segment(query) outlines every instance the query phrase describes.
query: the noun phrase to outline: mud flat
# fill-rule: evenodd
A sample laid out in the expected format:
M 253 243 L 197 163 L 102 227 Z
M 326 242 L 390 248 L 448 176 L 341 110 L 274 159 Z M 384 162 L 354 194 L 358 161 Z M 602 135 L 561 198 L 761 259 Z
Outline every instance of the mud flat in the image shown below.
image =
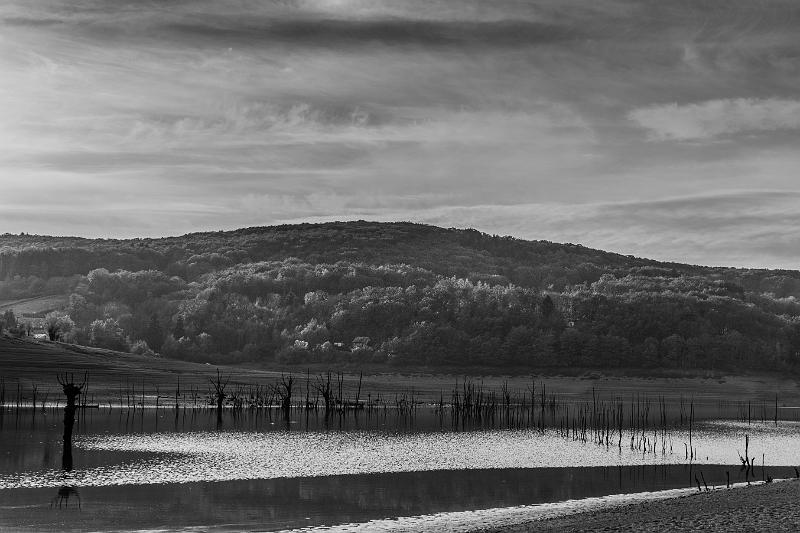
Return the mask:
M 716 490 L 668 499 L 640 501 L 626 505 L 616 505 L 601 509 L 499 527 L 478 529 L 483 532 L 510 533 L 578 531 L 582 532 L 609 531 L 665 531 L 674 532 L 715 531 L 721 532 L 738 531 L 800 531 L 800 480 L 789 480 L 782 482 Z

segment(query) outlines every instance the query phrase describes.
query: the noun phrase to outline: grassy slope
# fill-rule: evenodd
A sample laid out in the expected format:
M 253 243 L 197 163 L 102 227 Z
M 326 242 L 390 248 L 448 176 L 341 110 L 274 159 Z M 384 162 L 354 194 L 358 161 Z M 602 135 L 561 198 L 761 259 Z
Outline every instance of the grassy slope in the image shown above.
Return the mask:
M 232 388 L 237 384 L 273 385 L 281 375 L 280 371 L 235 367 L 223 367 L 122 353 L 100 349 L 0 337 L 0 377 L 5 381 L 6 401 L 14 401 L 19 382 L 23 398 L 30 399 L 32 387 L 37 385 L 39 398 L 48 392 L 51 400 L 61 396 L 56 377 L 60 372 L 73 372 L 78 381 L 85 371 L 89 373 L 90 393 L 98 401 L 119 400 L 120 388 L 134 386 L 140 395 L 143 383 L 147 395 L 154 395 L 157 387 L 166 404 L 179 382 L 183 392 L 194 386 L 203 394 L 208 390 L 209 377 L 216 376 L 217 369 L 230 378 Z M 712 407 L 718 401 L 762 400 L 771 405 L 775 394 L 779 395 L 781 405 L 800 405 L 800 389 L 797 382 L 780 376 L 650 377 L 601 376 L 595 373 L 591 377 L 535 376 L 538 391 L 544 383 L 548 391 L 571 397 L 590 399 L 593 388 L 606 397 L 613 395 L 628 400 L 632 394 L 642 393 L 654 398 L 660 394 L 668 398 L 691 397 Z M 408 373 L 400 374 L 376 373 L 363 376 L 362 397 L 381 395 L 391 403 L 395 394 L 414 394 L 420 401 L 437 401 L 443 395 L 446 401 L 452 388 L 463 380 L 463 376 L 443 373 Z M 499 391 L 502 383 L 507 380 L 510 389 L 519 395 L 531 384 L 531 376 L 473 376 L 486 389 Z M 353 397 L 358 375 L 345 375 L 345 395 Z M 297 400 L 305 396 L 306 376 L 295 374 L 298 381 Z M 312 379 L 323 370 L 317 369 L 311 372 Z
M 57 375 L 66 372 L 74 373 L 76 381 L 82 380 L 83 373 L 88 373 L 91 388 L 99 397 L 118 397 L 120 386 L 135 385 L 139 390 L 143 381 L 149 393 L 155 392 L 155 387 L 167 394 L 173 393 L 178 383 L 185 388 L 192 386 L 200 387 L 204 391 L 210 377 L 216 374 L 217 367 L 202 364 L 116 352 L 109 350 L 55 343 L 0 337 L 0 377 L 5 381 L 7 399 L 10 394 L 16 395 L 16 382 L 20 382 L 25 396 L 34 384 L 43 392 L 47 390 L 58 392 Z M 275 373 L 236 368 L 222 368 L 223 372 L 234 381 L 251 382 L 275 378 Z
M 49 295 L 47 296 L 34 297 L 15 300 L 4 300 L 0 301 L 0 313 L 10 309 L 19 317 L 25 314 L 40 314 L 63 308 L 69 302 L 69 295 Z

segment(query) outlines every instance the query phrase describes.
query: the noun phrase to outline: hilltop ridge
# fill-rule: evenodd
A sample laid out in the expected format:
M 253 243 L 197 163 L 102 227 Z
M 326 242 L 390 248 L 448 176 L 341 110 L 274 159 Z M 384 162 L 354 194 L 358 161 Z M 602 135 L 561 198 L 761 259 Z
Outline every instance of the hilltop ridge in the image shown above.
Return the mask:
M 143 267 L 162 269 L 175 262 L 210 253 L 220 253 L 219 261 L 227 266 L 238 262 L 283 259 L 289 254 L 304 260 L 331 262 L 342 259 L 382 263 L 408 263 L 433 268 L 442 273 L 462 275 L 483 269 L 494 274 L 514 266 L 557 266 L 566 270 L 588 263 L 600 267 L 652 267 L 670 269 L 680 274 L 741 272 L 781 273 L 800 279 L 799 271 L 714 267 L 659 261 L 589 248 L 578 244 L 523 240 L 507 236 L 490 235 L 471 229 L 448 229 L 418 223 L 350 221 L 339 222 L 252 227 L 226 231 L 201 232 L 172 237 L 117 239 L 6 234 L 0 235 L 0 280 L 16 275 L 34 275 L 38 272 L 46 277 L 82 274 L 92 268 L 120 268 Z

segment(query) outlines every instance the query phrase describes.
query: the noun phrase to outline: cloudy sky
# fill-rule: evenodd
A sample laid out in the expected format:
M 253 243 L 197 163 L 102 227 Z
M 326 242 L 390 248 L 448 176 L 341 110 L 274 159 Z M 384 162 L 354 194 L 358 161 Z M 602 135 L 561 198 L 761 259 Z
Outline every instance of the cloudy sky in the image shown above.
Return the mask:
M 703 264 L 800 268 L 800 2 L 791 0 L 143 0 L 5 0 L 0 13 L 0 231 L 97 236 L 152 236 L 309 220 L 412 220 L 530 238 L 576 243 L 641 256 Z

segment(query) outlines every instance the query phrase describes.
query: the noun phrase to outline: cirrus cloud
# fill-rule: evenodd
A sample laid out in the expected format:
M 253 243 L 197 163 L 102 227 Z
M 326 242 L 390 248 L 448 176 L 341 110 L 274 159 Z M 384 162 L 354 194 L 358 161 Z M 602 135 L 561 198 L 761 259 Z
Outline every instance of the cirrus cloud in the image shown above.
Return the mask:
M 745 132 L 762 132 L 800 129 L 800 101 L 774 98 L 765 99 L 743 98 L 718 99 L 683 105 L 675 103 L 643 107 L 631 111 L 628 116 L 630 120 L 649 131 L 652 138 L 658 140 L 699 140 Z
M 800 134 L 800 68 L 799 1 L 769 0 L 754 11 L 752 0 L 711 0 L 687 4 L 658 0 L 498 0 L 232 0 L 152 1 L 126 4 L 93 0 L 0 1 L 0 231 L 116 236 L 155 236 L 319 218 L 407 219 L 458 226 L 471 225 L 494 233 L 577 242 L 631 253 L 715 264 L 795 265 L 798 246 L 797 138 Z

